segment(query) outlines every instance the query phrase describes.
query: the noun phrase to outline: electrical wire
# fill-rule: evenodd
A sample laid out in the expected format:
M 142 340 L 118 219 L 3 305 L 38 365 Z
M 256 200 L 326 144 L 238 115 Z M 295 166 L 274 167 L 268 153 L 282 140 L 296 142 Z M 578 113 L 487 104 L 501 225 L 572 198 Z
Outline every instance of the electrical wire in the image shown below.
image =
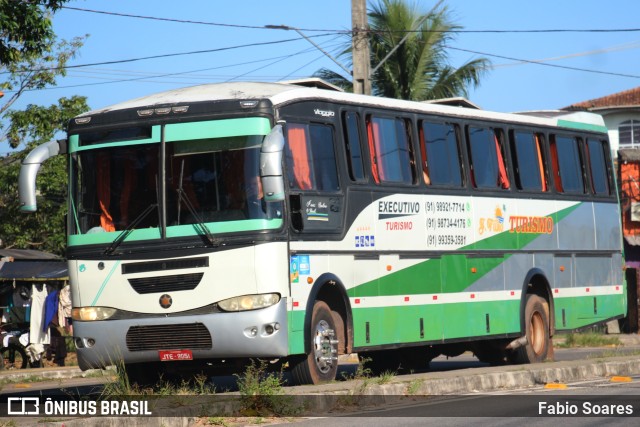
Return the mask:
M 577 71 L 620 77 L 625 77 L 629 78 L 640 79 L 640 75 L 636 75 L 603 71 L 567 66 L 546 63 L 533 60 L 527 60 L 506 56 L 471 50 L 469 49 L 457 48 L 450 46 L 446 46 L 447 49 L 491 57 L 530 64 L 545 66 L 563 69 Z
M 19 73 L 23 73 L 67 69 L 71 69 L 102 65 L 109 65 L 134 62 L 146 60 L 198 54 L 218 52 L 243 48 L 279 44 L 291 42 L 293 41 L 304 40 L 303 36 L 294 38 L 263 42 L 257 42 L 248 44 L 238 45 L 212 49 L 164 54 L 154 55 L 143 57 L 98 62 L 85 64 L 67 65 L 63 67 L 48 67 L 36 69 L 24 70 Z M 334 34 L 320 34 L 312 37 L 321 37 Z M 11 74 L 11 71 L 0 72 L 1 75 Z
M 62 9 L 121 17 L 186 24 L 214 26 L 249 29 L 272 30 L 285 30 L 284 26 L 278 26 L 274 27 L 265 25 L 259 26 L 252 25 L 232 24 L 171 18 L 158 17 L 100 10 L 91 9 L 67 6 L 62 6 Z M 487 33 L 487 34 L 550 33 L 604 33 L 627 32 L 640 32 L 640 28 L 586 29 L 569 29 L 518 29 L 514 30 L 504 29 L 493 29 L 471 30 L 465 29 L 435 30 L 429 31 L 435 33 L 478 34 Z M 327 29 L 297 28 L 298 30 L 312 32 L 329 32 L 345 34 L 351 34 L 355 32 L 370 32 L 373 30 L 345 30 Z M 392 30 L 384 32 L 409 33 L 417 33 L 423 31 L 416 28 L 416 30 Z
M 111 80 L 109 81 L 60 86 L 54 86 L 36 89 L 28 89 L 24 92 L 44 90 L 67 89 L 81 87 L 94 86 L 117 83 L 140 82 L 167 84 L 174 84 L 181 83 L 176 81 L 168 82 L 163 82 L 148 80 L 153 79 L 183 75 L 225 68 L 229 68 L 256 63 L 268 61 L 273 61 L 271 63 L 238 76 L 230 77 L 227 76 L 219 78 L 228 78 L 227 82 L 267 67 L 283 60 L 291 58 L 295 56 L 315 51 L 315 49 L 311 47 L 291 54 L 275 57 L 238 63 L 187 71 L 161 74 L 155 74 L 147 72 L 133 72 L 140 74 L 147 74 L 143 76 L 126 79 Z M 91 72 L 91 70 L 77 70 L 81 72 Z M 4 91 L 8 94 L 16 91 Z M 325 42 L 325 44 L 332 42 L 334 39 Z M 267 80 L 274 80 L 268 77 Z M 201 79 L 207 78 L 205 75 Z M 101 77 L 92 77 L 96 79 Z M 118 70 L 110 70 L 118 72 Z

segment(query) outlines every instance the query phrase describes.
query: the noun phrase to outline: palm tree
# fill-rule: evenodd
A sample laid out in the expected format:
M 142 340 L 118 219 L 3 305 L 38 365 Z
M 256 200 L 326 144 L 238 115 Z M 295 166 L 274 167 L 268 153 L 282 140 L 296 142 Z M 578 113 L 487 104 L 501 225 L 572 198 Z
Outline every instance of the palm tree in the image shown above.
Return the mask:
M 478 87 L 481 76 L 489 69 L 490 61 L 485 58 L 477 58 L 455 68 L 448 64 L 447 45 L 461 27 L 452 23 L 448 7 L 440 0 L 427 14 L 421 14 L 415 3 L 410 7 L 404 0 L 381 0 L 369 10 L 371 62 L 373 70 L 395 47 L 396 49 L 376 71 L 372 76 L 373 95 L 417 101 L 467 95 L 468 86 Z M 323 68 L 314 74 L 344 87 L 351 83 L 334 72 Z M 343 49 L 342 56 L 350 56 L 351 48 Z

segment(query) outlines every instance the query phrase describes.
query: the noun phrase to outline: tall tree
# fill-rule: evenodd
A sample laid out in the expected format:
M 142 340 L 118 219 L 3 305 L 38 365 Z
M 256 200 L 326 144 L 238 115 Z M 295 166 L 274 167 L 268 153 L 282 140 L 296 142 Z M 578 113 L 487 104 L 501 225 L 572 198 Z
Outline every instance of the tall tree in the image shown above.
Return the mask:
M 417 101 L 468 95 L 468 88 L 478 86 L 482 76 L 488 69 L 490 62 L 487 58 L 478 58 L 465 63 L 457 68 L 449 64 L 447 46 L 455 38 L 455 31 L 463 28 L 453 23 L 449 9 L 442 0 L 426 13 L 421 13 L 416 3 L 409 5 L 405 0 L 381 0 L 372 6 L 368 14 L 370 30 L 371 68 L 372 70 L 384 60 L 372 76 L 372 86 L 374 95 Z M 348 84 L 343 77 L 329 70 L 324 69 L 317 72 L 316 75 L 348 89 Z M 350 49 L 346 48 L 342 53 L 342 57 L 350 57 Z
M 47 107 L 31 105 L 23 111 L 12 111 L 8 113 L 11 123 L 8 133 L 15 140 L 26 141 L 24 150 L 12 154 L 0 160 L 0 232 L 1 246 L 8 248 L 17 248 L 40 249 L 60 255 L 64 255 L 66 246 L 65 231 L 67 180 L 66 159 L 61 155 L 49 160 L 42 165 L 37 178 L 37 187 L 40 193 L 38 213 L 25 215 L 19 212 L 19 202 L 17 196 L 18 177 L 22 159 L 26 156 L 31 148 L 54 137 L 56 133 L 66 129 L 67 123 L 72 117 L 88 110 L 85 97 L 74 96 L 70 98 L 61 98 L 58 103 Z
M 39 211 L 33 215 L 20 215 L 17 194 L 17 184 L 21 161 L 33 147 L 52 138 L 57 133 L 65 130 L 69 119 L 89 109 L 85 97 L 61 98 L 58 103 L 47 107 L 30 105 L 21 111 L 9 109 L 27 91 L 36 90 L 55 85 L 57 77 L 65 75 L 65 66 L 82 45 L 84 38 L 76 38 L 70 41 L 58 41 L 52 29 L 51 14 L 69 0 L 0 0 L 0 90 L 6 92 L 0 104 L 0 142 L 7 141 L 12 148 L 25 148 L 0 159 L 0 245 L 6 247 L 40 249 L 63 255 L 65 247 L 65 227 L 67 176 L 65 159 L 61 156 L 45 163 L 40 170 L 37 183 L 40 192 Z
M 70 0 L 0 0 L 0 65 L 8 65 L 17 61 L 23 55 L 41 55 L 46 49 L 51 40 L 55 38 L 50 17 L 50 14 L 56 11 Z

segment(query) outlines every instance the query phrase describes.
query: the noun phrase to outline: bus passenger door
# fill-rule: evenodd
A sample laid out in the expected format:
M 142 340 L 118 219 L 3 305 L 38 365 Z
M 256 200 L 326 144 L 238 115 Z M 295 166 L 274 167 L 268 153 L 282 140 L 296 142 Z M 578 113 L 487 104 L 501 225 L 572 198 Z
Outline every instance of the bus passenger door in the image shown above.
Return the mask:
M 326 234 L 341 234 L 343 229 L 343 195 L 339 183 L 334 145 L 334 131 L 332 126 L 323 124 L 287 122 L 286 129 L 286 143 L 285 150 L 286 166 L 289 190 L 289 203 L 291 226 L 294 232 L 299 234 L 302 240 L 326 240 L 317 235 Z

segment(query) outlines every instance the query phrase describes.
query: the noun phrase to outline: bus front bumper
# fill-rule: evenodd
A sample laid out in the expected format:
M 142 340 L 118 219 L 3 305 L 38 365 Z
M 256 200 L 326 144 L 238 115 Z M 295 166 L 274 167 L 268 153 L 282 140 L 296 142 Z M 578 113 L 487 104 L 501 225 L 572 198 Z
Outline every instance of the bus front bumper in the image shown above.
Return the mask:
M 158 317 L 97 321 L 74 321 L 74 340 L 76 344 L 79 367 L 83 370 L 95 368 L 103 368 L 123 362 L 127 364 L 132 363 L 160 362 L 167 352 L 177 352 L 183 356 L 188 353 L 194 361 L 201 360 L 264 357 L 276 358 L 288 356 L 287 311 L 286 297 L 278 303 L 268 308 L 249 311 L 201 315 Z M 193 338 L 186 336 L 185 329 L 196 334 Z M 176 334 L 182 333 L 182 337 L 172 335 L 172 330 Z M 202 344 L 210 339 L 210 345 Z M 139 331 L 132 336 L 134 330 Z M 189 347 L 193 341 L 193 348 Z

